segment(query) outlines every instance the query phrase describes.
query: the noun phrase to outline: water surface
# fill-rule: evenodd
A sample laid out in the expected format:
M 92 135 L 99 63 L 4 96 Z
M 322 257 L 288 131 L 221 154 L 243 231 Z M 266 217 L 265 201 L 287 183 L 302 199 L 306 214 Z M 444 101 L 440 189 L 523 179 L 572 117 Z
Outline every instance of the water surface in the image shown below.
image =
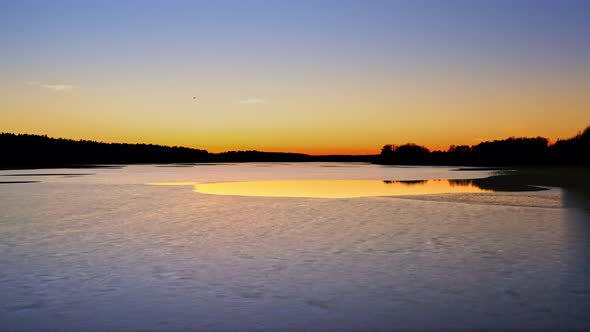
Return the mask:
M 558 188 L 541 191 L 485 191 L 354 198 L 276 197 L 209 194 L 193 190 L 205 184 L 308 180 L 358 181 L 392 191 L 435 184 L 450 185 L 450 180 L 486 179 L 492 171 L 456 171 L 442 167 L 397 168 L 373 165 L 326 163 L 292 164 L 252 164 L 181 167 L 131 166 L 121 169 L 93 169 L 91 175 L 69 177 L 75 170 L 0 171 L 3 181 L 41 181 L 37 183 L 13 183 L 0 185 L 0 325 L 6 330 L 268 330 L 389 330 L 393 328 L 420 330 L 447 329 L 590 329 L 587 309 L 590 305 L 590 220 L 587 201 L 575 192 Z M 153 186 L 146 183 L 186 183 L 182 186 Z M 418 184 L 410 185 L 395 181 L 412 181 Z
M 221 195 L 258 196 L 269 197 L 306 197 L 329 198 L 346 198 L 403 195 L 416 195 L 450 193 L 464 193 L 487 192 L 492 191 L 479 188 L 471 183 L 455 182 L 451 180 L 392 181 L 386 180 L 382 181 L 376 180 L 274 180 L 272 181 L 252 181 L 217 183 L 207 183 L 203 184 L 186 182 L 160 183 L 154 183 L 150 185 L 168 185 L 175 186 L 190 185 L 194 186 L 194 191 L 200 193 Z

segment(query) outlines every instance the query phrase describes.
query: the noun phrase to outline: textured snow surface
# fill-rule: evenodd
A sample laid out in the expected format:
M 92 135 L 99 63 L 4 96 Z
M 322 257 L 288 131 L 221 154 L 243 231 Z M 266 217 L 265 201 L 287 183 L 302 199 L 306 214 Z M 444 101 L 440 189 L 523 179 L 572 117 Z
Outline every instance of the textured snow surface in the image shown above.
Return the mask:
M 173 168 L 135 165 L 122 169 L 17 171 L 21 173 L 95 173 L 83 176 L 21 176 L 18 180 L 38 180 L 42 182 L 0 185 L 0 325 L 2 330 L 287 330 L 388 330 L 394 328 L 433 329 L 473 327 L 495 329 L 590 329 L 590 216 L 584 206 L 565 204 L 572 194 L 558 189 L 542 192 L 435 195 L 406 198 L 383 197 L 343 199 L 247 197 L 199 194 L 189 187 L 147 186 L 148 182 L 204 182 L 291 179 L 356 179 L 407 180 L 485 177 L 489 172 L 460 172 L 442 168 L 399 168 L 357 164 L 306 164 L 284 165 L 248 164 Z

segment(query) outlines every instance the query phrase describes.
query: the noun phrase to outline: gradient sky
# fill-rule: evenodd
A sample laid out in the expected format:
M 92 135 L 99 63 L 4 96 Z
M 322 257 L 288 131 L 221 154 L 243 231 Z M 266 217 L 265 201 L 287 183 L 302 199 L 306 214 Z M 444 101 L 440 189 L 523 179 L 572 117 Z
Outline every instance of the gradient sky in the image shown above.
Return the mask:
M 0 0 L 0 132 L 34 133 L 66 138 L 190 146 L 214 151 L 248 149 L 313 153 L 377 153 L 384 144 L 413 142 L 434 149 L 446 149 L 451 144 L 475 144 L 480 141 L 515 136 L 544 136 L 553 139 L 570 137 L 590 123 L 590 1 L 497 0 L 316 1 L 173 1 L 106 1 Z

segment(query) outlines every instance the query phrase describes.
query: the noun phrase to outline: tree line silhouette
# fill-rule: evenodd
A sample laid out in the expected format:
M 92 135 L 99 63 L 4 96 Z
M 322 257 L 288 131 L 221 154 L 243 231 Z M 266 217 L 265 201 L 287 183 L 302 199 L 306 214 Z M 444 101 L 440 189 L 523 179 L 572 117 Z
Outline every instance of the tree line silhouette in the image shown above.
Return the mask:
M 46 135 L 0 133 L 0 169 L 21 168 L 87 167 L 91 165 L 111 165 L 151 163 L 155 164 L 178 163 L 246 162 L 298 162 L 321 161 L 373 161 L 374 155 L 358 156 L 335 155 L 329 156 L 314 156 L 296 153 L 249 151 L 230 151 L 219 153 L 211 153 L 206 150 L 175 146 L 167 146 L 147 144 L 106 143 L 87 140 L 75 140 L 59 138 L 51 138 Z
M 561 139 L 553 144 L 549 144 L 549 140 L 543 137 L 527 138 L 523 137 L 519 138 L 512 137 L 507 139 L 482 142 L 476 145 L 453 145 L 446 151 L 431 151 L 425 147 L 410 143 L 402 145 L 384 145 L 380 154 L 376 158 L 375 162 L 379 164 L 404 165 L 462 165 L 485 166 L 523 166 L 546 165 L 590 165 L 590 125 L 584 131 L 569 139 Z
M 171 163 L 253 162 L 301 162 L 324 161 L 351 162 L 373 162 L 378 164 L 405 165 L 456 165 L 493 166 L 574 165 L 590 165 L 590 126 L 572 138 L 559 140 L 552 144 L 544 137 L 528 138 L 512 138 L 484 142 L 471 146 L 464 145 L 452 146 L 446 151 L 431 151 L 425 147 L 410 143 L 402 145 L 384 145 L 379 155 L 340 155 L 318 156 L 296 153 L 250 151 L 231 151 L 219 153 L 211 153 L 206 150 L 175 146 L 167 146 L 148 144 L 105 143 L 96 141 L 53 138 L 43 135 L 0 133 L 0 168 L 6 169 L 15 168 L 86 167 L 90 165 L 108 165 L 150 163 L 160 164 Z
M 186 162 L 200 162 L 207 161 L 208 154 L 206 150 L 193 149 L 182 147 L 170 147 L 158 145 L 144 144 L 106 143 L 86 140 L 75 140 L 59 138 L 50 138 L 45 135 L 37 135 L 1 133 L 0 138 L 0 152 L 2 156 L 0 167 L 6 168 L 15 167 L 56 167 L 70 165 L 115 164 L 148 163 L 168 163 L 181 161 Z

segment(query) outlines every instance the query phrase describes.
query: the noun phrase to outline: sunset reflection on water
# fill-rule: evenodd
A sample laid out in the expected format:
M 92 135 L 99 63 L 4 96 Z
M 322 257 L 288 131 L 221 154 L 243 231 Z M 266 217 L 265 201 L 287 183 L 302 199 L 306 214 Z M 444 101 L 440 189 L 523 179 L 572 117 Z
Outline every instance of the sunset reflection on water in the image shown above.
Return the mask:
M 328 198 L 344 198 L 386 196 L 418 195 L 452 193 L 470 193 L 491 192 L 492 190 L 483 189 L 475 185 L 469 180 L 431 180 L 409 181 L 351 180 L 274 180 L 270 181 L 254 181 L 211 183 L 180 182 L 164 183 L 150 183 L 154 185 L 164 185 L 168 186 L 181 185 L 193 185 L 195 192 L 218 195 L 256 196 L 273 197 L 305 197 Z

